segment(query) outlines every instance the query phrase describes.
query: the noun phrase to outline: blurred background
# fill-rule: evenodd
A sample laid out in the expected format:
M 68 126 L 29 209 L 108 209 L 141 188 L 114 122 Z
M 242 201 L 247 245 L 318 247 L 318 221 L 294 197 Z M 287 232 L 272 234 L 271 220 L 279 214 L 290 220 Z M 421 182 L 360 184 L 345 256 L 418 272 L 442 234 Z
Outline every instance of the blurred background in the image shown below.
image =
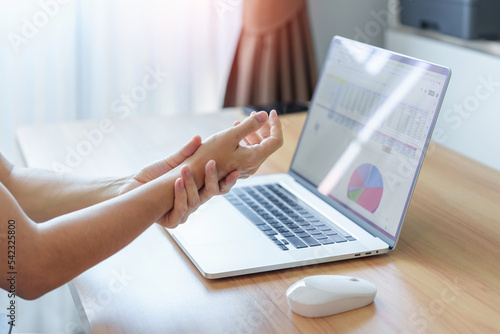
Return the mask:
M 41 122 L 52 122 L 85 119 L 99 119 L 106 116 L 121 116 L 126 108 L 128 113 L 139 115 L 153 114 L 204 113 L 220 110 L 223 105 L 226 86 L 241 30 L 243 0 L 197 0 L 175 1 L 146 0 L 142 1 L 120 0 L 99 1 L 93 0 L 26 0 L 14 3 L 0 0 L 0 69 L 0 149 L 9 159 L 18 161 L 14 138 L 16 126 Z M 321 65 L 333 34 L 355 37 L 355 26 L 362 27 L 371 20 L 370 10 L 387 8 L 387 0 L 357 1 L 310 0 L 308 4 L 317 67 Z M 143 97 L 137 89 L 151 70 L 161 72 L 160 83 Z M 381 46 L 384 34 L 380 31 L 370 42 Z M 136 94 L 136 99 L 127 103 L 121 96 Z
M 178 1 L 140 0 L 34 0 L 12 1 L 0 0 L 0 151 L 10 160 L 19 165 L 24 163 L 16 145 L 15 134 L 18 127 L 39 123 L 160 114 L 193 114 L 217 112 L 224 106 L 263 101 L 256 99 L 224 101 L 230 88 L 228 82 L 235 72 L 235 55 L 243 39 L 242 28 L 248 21 L 243 20 L 245 4 L 256 0 L 188 0 Z M 312 57 L 309 61 L 309 80 L 313 81 L 322 64 L 332 36 L 339 35 L 450 66 L 454 72 L 433 140 L 493 168 L 500 169 L 498 132 L 500 96 L 500 50 L 498 42 L 465 41 L 459 38 L 423 32 L 418 29 L 400 26 L 398 18 L 402 8 L 396 0 L 307 0 L 307 8 L 299 10 L 308 20 Z M 65 286 L 33 302 L 21 302 L 19 306 L 18 323 L 12 332 L 20 333 L 79 333 L 83 331 L 69 289 Z M 274 20 L 279 14 L 262 12 L 262 19 Z M 7 301 L 6 293 L 0 291 L 0 305 Z M 304 99 L 310 98 L 310 86 Z
M 0 150 L 14 160 L 13 138 L 16 126 L 24 124 L 122 116 L 123 106 L 130 106 L 126 112 L 138 115 L 152 114 L 197 113 L 217 110 L 222 104 L 224 88 L 241 27 L 241 4 L 236 3 L 228 10 L 220 13 L 211 1 L 196 0 L 182 1 L 161 1 L 157 0 L 133 1 L 28 0 L 14 3 L 2 0 L 0 15 L 0 70 L 0 100 Z M 144 77 L 157 72 L 158 80 L 151 79 L 150 86 L 155 86 L 144 95 L 142 90 L 131 91 L 137 86 L 142 86 Z M 136 93 L 136 100 L 122 101 L 121 96 Z

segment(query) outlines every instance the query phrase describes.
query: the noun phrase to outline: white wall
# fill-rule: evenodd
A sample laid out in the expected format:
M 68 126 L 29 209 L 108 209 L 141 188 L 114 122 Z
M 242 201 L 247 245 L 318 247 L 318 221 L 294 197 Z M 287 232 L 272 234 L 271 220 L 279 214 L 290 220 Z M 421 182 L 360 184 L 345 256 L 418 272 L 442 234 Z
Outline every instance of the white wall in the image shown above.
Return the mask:
M 324 60 L 331 40 L 333 36 L 338 35 L 374 45 L 379 46 L 383 46 L 384 34 L 384 30 L 394 21 L 395 17 L 388 8 L 388 0 L 308 0 L 308 7 L 310 23 L 311 25 L 316 56 L 316 64 L 319 71 Z
M 398 20 L 399 9 L 395 0 L 308 0 L 308 7 L 318 70 L 320 70 L 333 35 L 339 35 L 406 54 L 451 67 L 453 72 L 451 80 L 434 134 L 433 140 L 449 148 L 495 169 L 500 170 L 500 136 L 499 126 L 500 122 L 500 57 L 487 54 L 460 46 L 448 44 L 413 34 L 402 33 L 393 28 Z
M 0 0 L 0 151 L 11 160 L 15 153 L 15 127 L 34 123 L 66 121 L 130 115 L 200 113 L 218 110 L 222 106 L 226 84 L 240 32 L 242 1 L 226 0 L 193 0 L 173 1 L 151 0 L 114 0 L 110 1 L 94 0 L 30 0 L 16 1 Z
M 138 114 L 158 112 L 171 113 L 191 111 L 198 112 L 217 109 L 222 103 L 225 82 L 238 36 L 242 1 L 226 0 L 208 1 L 204 0 L 174 1 L 149 0 L 141 2 L 133 1 L 100 1 L 96 0 L 56 1 L 62 5 L 52 8 L 50 18 L 45 22 L 15 51 L 8 39 L 9 33 L 22 34 L 24 18 L 29 20 L 46 12 L 38 0 L 15 2 L 0 0 L 1 7 L 0 16 L 0 68 L 3 74 L 0 79 L 0 150 L 12 160 L 17 161 L 13 135 L 17 126 L 36 122 L 59 121 L 102 117 L 110 113 L 110 104 L 123 94 L 130 93 L 143 79 L 149 66 L 159 66 L 170 75 L 159 88 L 152 93 L 133 111 Z M 309 11 L 318 69 L 322 64 L 333 35 L 340 35 L 376 45 L 383 45 L 383 31 L 392 17 L 387 16 L 387 0 L 308 0 Z M 209 48 L 210 52 L 195 52 Z M 189 60 L 186 54 L 194 55 Z M 189 26 L 192 21 L 198 22 Z
M 430 38 L 414 34 L 406 30 L 388 29 L 386 35 L 386 48 L 415 57 L 450 67 L 452 71 L 451 79 L 434 133 L 433 140 L 442 145 L 500 171 L 500 57 Z

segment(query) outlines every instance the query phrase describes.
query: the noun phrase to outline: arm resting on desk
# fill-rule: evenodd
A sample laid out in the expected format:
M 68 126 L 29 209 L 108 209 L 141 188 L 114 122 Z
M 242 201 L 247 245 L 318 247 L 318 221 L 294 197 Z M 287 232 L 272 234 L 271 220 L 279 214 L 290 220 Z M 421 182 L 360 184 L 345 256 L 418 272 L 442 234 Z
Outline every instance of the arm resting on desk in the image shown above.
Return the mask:
M 45 190 L 39 196 L 53 194 L 50 199 L 57 200 L 59 204 L 69 203 L 62 212 L 69 211 L 80 205 L 85 208 L 57 216 L 41 224 L 36 224 L 23 210 L 23 205 L 34 211 L 42 204 L 33 205 L 30 201 L 29 186 L 32 182 L 22 182 L 23 178 L 18 175 L 10 165 L 6 164 L 0 168 L 0 220 L 0 244 L 7 245 L 10 232 L 6 222 L 14 222 L 17 247 L 15 258 L 16 284 L 17 295 L 23 298 L 34 299 L 63 284 L 125 247 L 152 224 L 158 222 L 169 228 L 169 216 L 177 206 L 181 207 L 180 212 L 184 212 L 186 207 L 196 207 L 197 203 L 189 203 L 190 198 L 197 198 L 199 188 L 201 192 L 211 173 L 216 182 L 235 170 L 244 177 L 254 172 L 263 161 L 282 144 L 281 127 L 275 113 L 267 123 L 267 117 L 258 114 L 206 141 L 188 158 L 180 165 L 162 174 L 160 170 L 149 168 L 132 177 L 120 180 L 115 192 L 109 190 L 115 188 L 104 183 L 102 189 L 109 189 L 100 194 L 99 187 L 86 189 L 82 194 L 75 190 L 78 195 L 48 191 L 34 181 L 35 191 Z M 0 287 L 8 289 L 7 272 L 9 272 L 7 257 L 0 255 Z M 26 188 L 19 191 L 15 185 L 18 181 Z M 238 144 L 246 137 L 246 144 L 255 141 L 251 146 Z M 222 168 L 215 169 L 214 162 L 208 159 L 212 155 L 215 159 L 215 163 Z M 86 190 L 92 199 L 81 196 Z M 38 180 L 28 172 L 27 179 Z M 42 180 L 50 179 L 49 174 L 43 174 Z M 82 203 L 71 203 L 81 197 Z M 71 186 L 79 190 L 78 182 Z M 56 207 L 51 214 L 59 212 Z
M 43 171 L 24 169 L 17 171 L 0 156 L 0 221 L 5 223 L 0 224 L 0 245 L 10 250 L 0 255 L 0 287 L 27 299 L 34 299 L 65 283 L 79 274 L 113 254 L 128 244 L 161 216 L 164 222 L 173 226 L 185 221 L 188 215 L 197 208 L 200 203 L 217 194 L 226 192 L 231 188 L 240 173 L 234 172 L 219 184 L 216 169 L 213 161 L 208 162 L 205 183 L 208 185 L 199 192 L 187 166 L 181 170 L 182 178 L 173 173 L 166 173 L 165 176 L 127 193 L 113 198 L 113 187 L 102 186 L 105 182 L 99 182 L 93 187 L 91 183 L 73 180 L 69 177 L 59 178 L 57 174 Z M 36 223 L 24 212 L 20 202 L 38 217 L 62 212 L 62 215 L 40 224 Z M 118 184 L 128 185 L 128 179 L 123 179 Z M 38 207 L 44 212 L 35 214 Z M 75 208 L 74 212 L 64 214 L 67 211 Z M 29 194 L 30 184 L 34 194 Z M 106 190 L 103 194 L 98 191 L 101 189 Z M 45 210 L 43 204 L 51 207 Z M 102 202 L 93 206 L 94 202 Z

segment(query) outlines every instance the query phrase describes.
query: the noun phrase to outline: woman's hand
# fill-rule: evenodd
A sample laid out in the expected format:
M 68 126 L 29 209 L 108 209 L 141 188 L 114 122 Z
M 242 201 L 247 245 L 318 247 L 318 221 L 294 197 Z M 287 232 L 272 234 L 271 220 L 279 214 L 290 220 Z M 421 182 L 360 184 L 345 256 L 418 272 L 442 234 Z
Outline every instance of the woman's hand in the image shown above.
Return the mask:
M 262 163 L 283 144 L 283 138 L 281 124 L 278 118 L 276 111 L 273 110 L 268 117 L 266 112 L 262 112 L 254 113 L 242 122 L 236 122 L 233 127 L 217 133 L 205 140 L 194 154 L 186 160 L 186 164 L 190 166 L 193 171 L 198 178 L 196 179 L 197 185 L 201 183 L 201 171 L 195 171 L 194 169 L 205 164 L 209 160 L 214 160 L 217 162 L 219 179 L 223 178 L 231 172 L 237 170 L 240 174 L 240 178 L 245 178 L 255 173 Z
M 210 160 L 205 167 L 205 175 L 204 186 L 199 191 L 188 166 L 184 166 L 181 170 L 181 177 L 176 180 L 174 188 L 174 205 L 173 209 L 166 213 L 158 222 L 163 226 L 169 228 L 173 228 L 186 221 L 189 215 L 195 211 L 201 205 L 214 196 L 227 193 L 233 187 L 240 175 L 238 171 L 233 171 L 226 176 L 223 180 L 219 181 L 217 177 L 217 169 L 214 161 Z M 180 165 L 189 157 L 194 154 L 201 144 L 201 138 L 197 135 L 179 151 L 169 157 L 151 164 L 142 169 L 137 173 L 126 180 L 124 184 L 119 189 L 117 195 L 120 195 L 137 188 L 171 171 Z
M 242 122 L 235 122 L 233 127 L 215 134 L 202 143 L 200 137 L 196 136 L 178 152 L 167 158 L 151 164 L 127 179 L 118 191 L 118 195 L 128 192 L 177 169 L 176 173 L 180 173 L 180 177 L 175 181 L 174 190 L 174 207 L 162 216 L 158 223 L 167 228 L 173 228 L 187 220 L 188 216 L 204 203 L 214 196 L 226 193 L 233 187 L 238 178 L 245 178 L 255 173 L 265 159 L 282 145 L 283 141 L 281 124 L 275 111 L 271 111 L 269 118 L 265 112 L 254 113 Z
M 274 109 L 270 114 L 267 123 L 266 121 L 258 131 L 251 132 L 239 142 L 240 155 L 247 155 L 248 159 L 244 164 L 240 165 L 239 169 L 242 178 L 246 178 L 256 172 L 265 159 L 280 147 L 283 145 L 283 138 L 281 124 Z M 242 123 L 237 121 L 233 124 L 237 126 Z M 257 113 L 256 112 L 252 112 L 251 116 Z
M 205 186 L 199 191 L 192 174 L 188 166 L 184 166 L 181 170 L 181 177 L 176 180 L 174 188 L 174 208 L 163 216 L 158 223 L 167 228 L 174 228 L 186 221 L 190 214 L 196 211 L 198 207 L 214 196 L 227 193 L 234 186 L 240 174 L 236 171 L 231 173 L 219 182 L 217 176 L 217 171 L 215 161 L 211 160 L 206 164 L 205 171 Z

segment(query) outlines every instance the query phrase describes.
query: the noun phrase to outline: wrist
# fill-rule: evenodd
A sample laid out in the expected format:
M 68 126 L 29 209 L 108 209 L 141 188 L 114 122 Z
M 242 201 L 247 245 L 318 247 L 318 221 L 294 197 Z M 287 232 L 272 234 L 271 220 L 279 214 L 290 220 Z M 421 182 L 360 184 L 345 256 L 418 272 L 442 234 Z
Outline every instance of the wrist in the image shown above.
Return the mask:
M 134 189 L 132 185 L 134 182 L 134 175 L 124 177 L 110 180 L 104 187 L 103 192 L 103 201 L 117 197 Z
M 184 164 L 189 167 L 190 172 L 193 178 L 198 189 L 198 190 L 202 188 L 204 186 L 205 172 L 205 168 L 206 162 L 200 161 L 191 161 L 191 162 Z

